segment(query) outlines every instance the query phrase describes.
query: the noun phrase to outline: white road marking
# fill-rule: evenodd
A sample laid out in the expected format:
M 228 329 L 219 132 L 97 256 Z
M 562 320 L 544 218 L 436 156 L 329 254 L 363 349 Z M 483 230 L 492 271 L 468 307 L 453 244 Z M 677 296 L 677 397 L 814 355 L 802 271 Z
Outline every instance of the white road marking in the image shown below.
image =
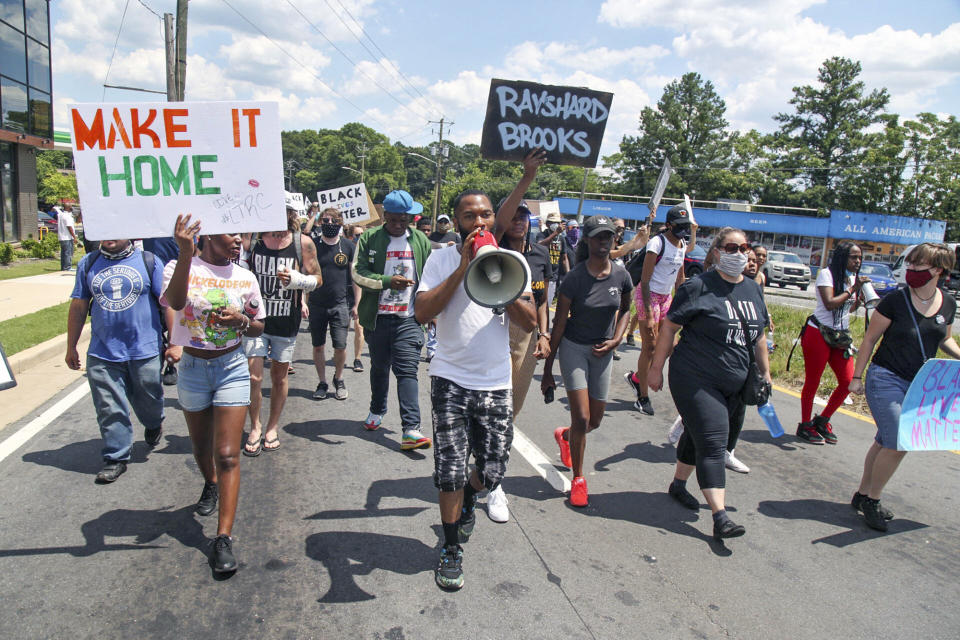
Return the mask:
M 514 451 L 519 452 L 541 477 L 543 477 L 555 490 L 565 493 L 570 491 L 571 481 L 564 475 L 557 471 L 554 465 L 542 450 L 541 450 L 519 430 L 515 427 L 512 447 Z
M 8 456 L 15 451 L 43 429 L 59 417 L 81 399 L 90 393 L 89 385 L 84 381 L 83 383 L 36 418 L 21 428 L 15 433 L 0 444 L 0 462 Z

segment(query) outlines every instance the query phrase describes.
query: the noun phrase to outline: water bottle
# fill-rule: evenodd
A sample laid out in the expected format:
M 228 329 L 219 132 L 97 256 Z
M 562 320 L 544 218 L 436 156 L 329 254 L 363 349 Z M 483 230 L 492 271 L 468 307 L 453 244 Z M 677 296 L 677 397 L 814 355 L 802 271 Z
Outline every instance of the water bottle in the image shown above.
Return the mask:
M 255 319 L 258 313 L 259 309 L 259 304 L 258 300 L 252 298 L 248 299 L 244 305 L 244 312 L 251 320 Z
M 758 407 L 758 411 L 772 437 L 776 438 L 783 435 L 784 431 L 772 403 L 768 401 L 767 403 Z

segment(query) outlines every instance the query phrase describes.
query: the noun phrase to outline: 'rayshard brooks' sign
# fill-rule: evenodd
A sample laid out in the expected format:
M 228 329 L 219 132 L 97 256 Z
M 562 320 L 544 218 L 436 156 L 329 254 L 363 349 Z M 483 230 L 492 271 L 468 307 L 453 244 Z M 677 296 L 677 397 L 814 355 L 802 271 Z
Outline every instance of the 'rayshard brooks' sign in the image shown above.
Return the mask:
M 482 156 L 489 159 L 520 160 L 532 149 L 538 147 L 546 150 L 549 163 L 592 168 L 596 166 L 613 94 L 582 88 L 546 85 L 529 82 L 492 79 L 482 134 L 481 149 Z
M 80 104 L 70 106 L 75 164 L 86 238 L 95 239 L 141 238 L 172 236 L 177 214 L 188 213 L 201 220 L 203 234 L 280 230 L 286 227 L 278 105 L 270 102 L 223 102 Z

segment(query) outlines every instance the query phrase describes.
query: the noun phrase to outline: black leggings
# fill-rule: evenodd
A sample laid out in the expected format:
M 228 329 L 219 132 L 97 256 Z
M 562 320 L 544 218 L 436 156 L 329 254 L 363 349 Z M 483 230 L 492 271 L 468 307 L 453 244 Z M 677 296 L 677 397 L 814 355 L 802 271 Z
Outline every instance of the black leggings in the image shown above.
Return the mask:
M 706 380 L 684 367 L 670 367 L 669 374 L 670 391 L 684 424 L 684 432 L 677 446 L 677 458 L 680 462 L 696 466 L 697 477 L 700 489 L 725 488 L 725 463 L 724 454 L 735 427 L 737 436 L 742 425 L 745 409 L 738 395 L 743 381 L 733 381 L 733 386 L 720 387 L 715 382 Z

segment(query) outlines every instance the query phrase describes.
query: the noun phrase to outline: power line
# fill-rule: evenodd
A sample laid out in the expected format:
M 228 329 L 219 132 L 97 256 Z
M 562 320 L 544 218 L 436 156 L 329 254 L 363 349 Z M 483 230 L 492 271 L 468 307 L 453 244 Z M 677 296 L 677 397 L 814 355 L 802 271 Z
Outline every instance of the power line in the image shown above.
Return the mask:
M 108 78 L 117 49 L 118 44 L 130 0 L 126 0 L 117 34 L 108 66 L 103 82 L 104 86 L 102 94 L 102 101 L 105 101 L 106 85 Z
M 142 0 L 138 0 L 139 4 L 141 4 L 143 7 L 162 21 L 163 19 L 161 15 L 159 14 L 149 6 Z
M 322 31 L 297 7 L 289 0 L 285 1 L 318 33 L 360 73 L 370 80 L 370 81 L 391 98 L 399 105 L 413 115 L 417 117 L 423 117 L 423 115 L 415 112 L 403 102 L 371 76 L 365 72 L 341 49 Z

